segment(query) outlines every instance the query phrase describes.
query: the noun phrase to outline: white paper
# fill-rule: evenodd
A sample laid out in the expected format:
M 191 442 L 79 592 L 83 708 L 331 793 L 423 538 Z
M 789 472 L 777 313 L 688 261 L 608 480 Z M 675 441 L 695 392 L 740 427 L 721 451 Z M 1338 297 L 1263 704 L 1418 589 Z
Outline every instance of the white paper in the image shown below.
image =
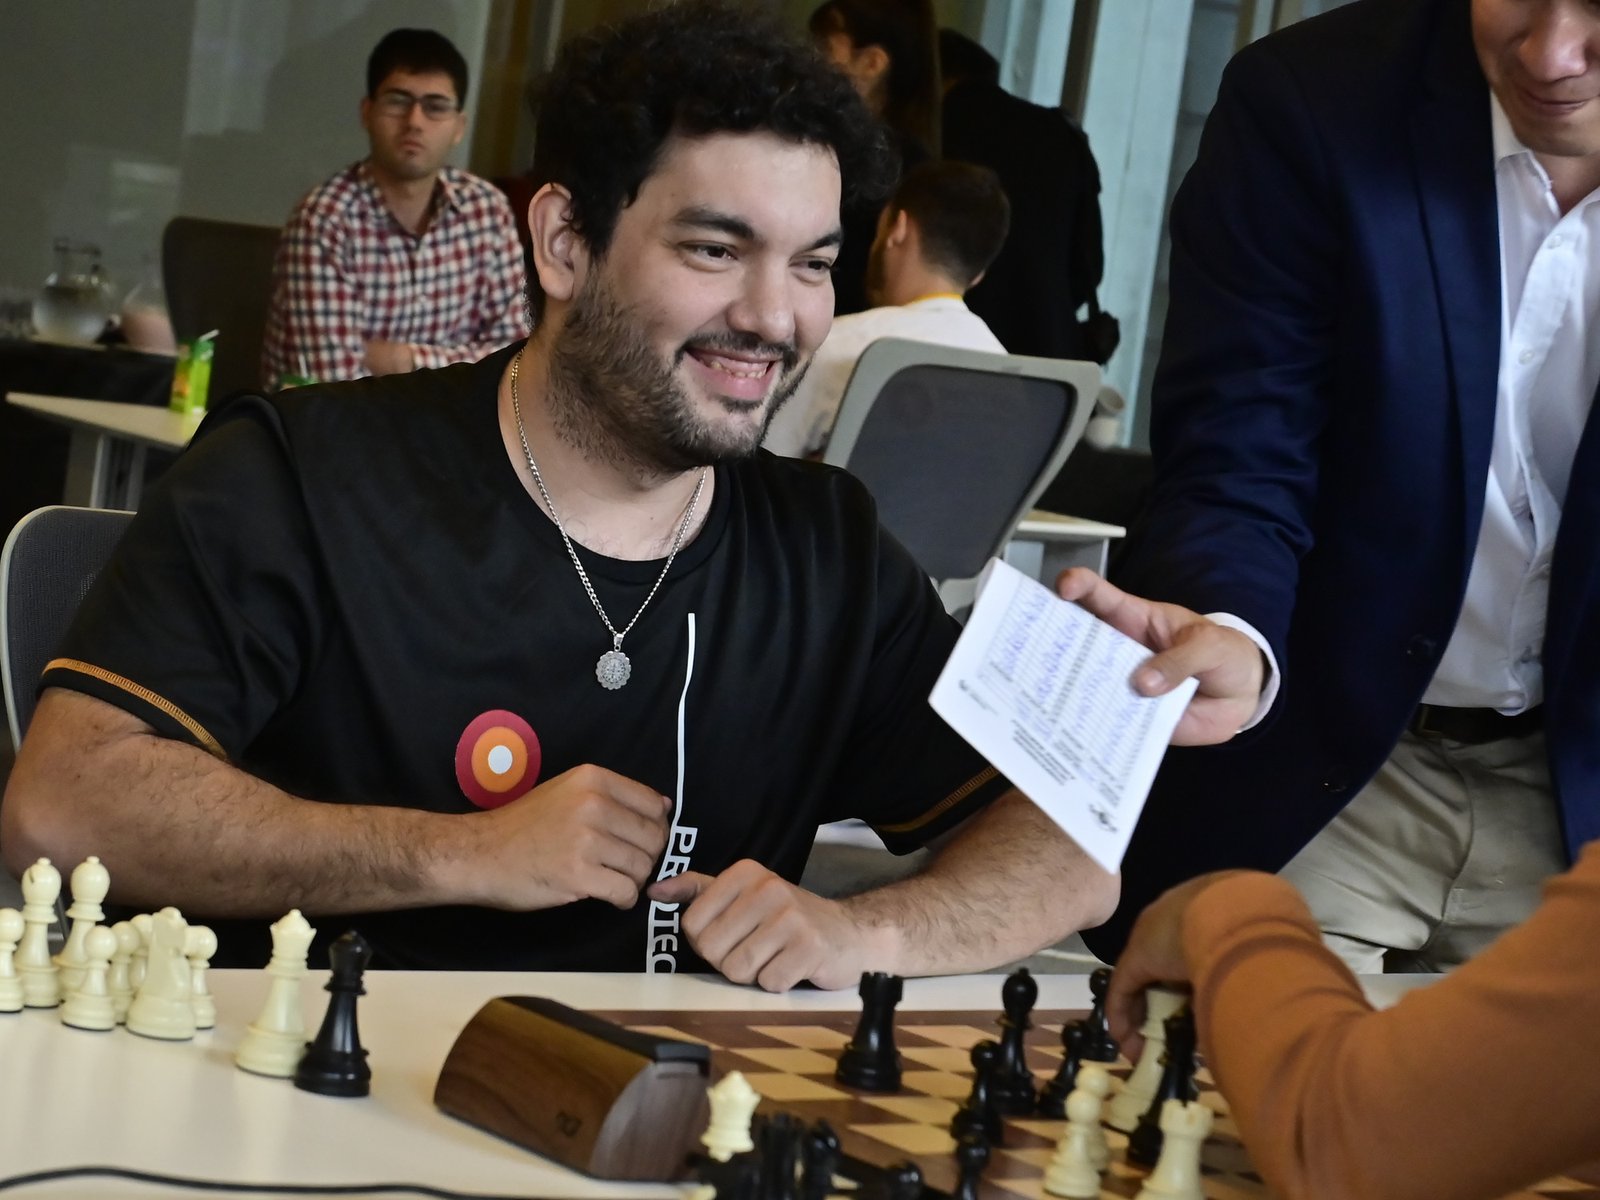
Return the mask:
M 1152 651 L 1003 562 L 994 559 L 985 570 L 971 616 L 929 699 L 935 710 L 1107 871 L 1118 870 L 1170 736 L 1197 685 L 1192 678 L 1162 697 L 1142 697 L 1131 688 L 1131 676 Z

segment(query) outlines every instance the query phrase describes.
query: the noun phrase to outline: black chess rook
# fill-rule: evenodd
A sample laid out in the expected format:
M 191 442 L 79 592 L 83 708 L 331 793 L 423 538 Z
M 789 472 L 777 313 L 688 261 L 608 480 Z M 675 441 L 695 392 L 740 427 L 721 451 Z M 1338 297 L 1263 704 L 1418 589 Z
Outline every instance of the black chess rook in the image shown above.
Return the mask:
M 899 1090 L 901 1083 L 901 1060 L 894 1041 L 895 1007 L 902 997 L 903 981 L 899 976 L 878 972 L 867 972 L 862 975 L 859 991 L 864 1006 L 854 1036 L 841 1054 L 836 1071 L 838 1081 L 860 1090 L 878 1093 L 891 1093 Z

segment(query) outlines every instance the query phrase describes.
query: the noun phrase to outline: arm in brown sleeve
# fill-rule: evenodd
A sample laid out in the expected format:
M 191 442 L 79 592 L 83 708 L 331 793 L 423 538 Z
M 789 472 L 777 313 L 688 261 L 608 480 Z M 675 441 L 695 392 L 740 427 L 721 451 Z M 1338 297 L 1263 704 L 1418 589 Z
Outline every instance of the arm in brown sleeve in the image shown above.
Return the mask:
M 1536 914 L 1469 963 L 1386 1011 L 1373 1012 L 1353 975 L 1325 948 L 1303 902 L 1291 886 L 1271 876 L 1244 873 L 1207 888 L 1189 908 L 1183 930 L 1203 1050 L 1230 1105 L 1258 1170 L 1285 1200 L 1401 1200 L 1487 1200 L 1600 1156 L 1600 923 L 1600 843 L 1591 843 L 1572 870 L 1552 881 Z

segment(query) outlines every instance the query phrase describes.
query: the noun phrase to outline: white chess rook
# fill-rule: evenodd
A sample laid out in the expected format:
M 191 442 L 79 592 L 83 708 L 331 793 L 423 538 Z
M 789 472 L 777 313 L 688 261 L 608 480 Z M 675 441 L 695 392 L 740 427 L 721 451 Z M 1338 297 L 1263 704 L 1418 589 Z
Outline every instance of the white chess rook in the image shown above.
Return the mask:
M 292 1077 L 305 1048 L 306 1036 L 299 983 L 305 973 L 307 954 L 315 931 L 296 908 L 271 926 L 273 953 L 266 970 L 272 980 L 262 1012 L 246 1031 L 235 1057 L 236 1066 L 253 1073 L 276 1077 Z
M 0 1013 L 18 1012 L 24 1007 L 22 983 L 16 971 L 15 952 L 26 927 L 21 915 L 15 908 L 0 908 Z
M 117 936 L 106 926 L 94 926 L 81 940 L 85 960 L 78 986 L 69 993 L 62 1008 L 62 1023 L 75 1028 L 96 1031 L 113 1030 L 117 1024 L 114 1002 L 108 987 L 110 961 L 116 950 Z
M 80 986 L 86 962 L 85 938 L 104 918 L 103 903 L 109 891 L 109 873 L 96 856 L 91 856 L 76 867 L 69 878 L 73 902 L 66 915 L 72 922 L 65 944 L 55 960 L 60 972 L 60 981 L 63 992 L 69 994 Z
M 16 952 L 16 967 L 21 980 L 25 1006 L 36 1008 L 53 1008 L 61 1002 L 62 995 L 57 969 L 49 954 L 49 928 L 56 920 L 55 905 L 61 890 L 61 876 L 48 858 L 41 858 L 24 872 L 21 882 L 24 901 L 22 916 L 25 927 Z
M 1163 1066 L 1161 1060 L 1165 1047 L 1165 1020 L 1176 1013 L 1186 1002 L 1187 996 L 1167 989 L 1152 987 L 1145 991 L 1147 1014 L 1141 1030 L 1145 1043 L 1139 1060 L 1123 1088 L 1110 1102 L 1106 1110 L 1106 1123 L 1123 1132 L 1131 1133 L 1153 1100 L 1160 1082 Z
M 127 1013 L 126 1026 L 130 1032 L 161 1040 L 185 1040 L 194 1036 L 196 1028 L 192 996 L 192 969 L 184 951 L 189 928 L 177 908 L 167 907 L 152 916 L 147 970 Z
M 1163 1146 L 1157 1164 L 1138 1195 L 1137 1200 L 1205 1200 L 1200 1171 L 1202 1146 L 1213 1125 L 1213 1111 L 1202 1103 L 1170 1099 L 1164 1102 L 1159 1125 L 1163 1134 Z
M 748 1152 L 754 1148 L 750 1132 L 753 1113 L 761 1098 L 742 1073 L 736 1070 L 726 1074 L 720 1082 L 706 1090 L 710 1104 L 710 1123 L 701 1140 L 710 1156 L 718 1162 L 728 1162 L 734 1154 Z
M 1101 1194 L 1100 1167 L 1095 1163 L 1094 1144 L 1099 1128 L 1101 1098 L 1091 1088 L 1083 1086 L 1084 1080 L 1081 1067 L 1078 1083 L 1066 1102 L 1068 1124 L 1045 1171 L 1042 1186 L 1047 1194 L 1067 1200 L 1098 1200 Z

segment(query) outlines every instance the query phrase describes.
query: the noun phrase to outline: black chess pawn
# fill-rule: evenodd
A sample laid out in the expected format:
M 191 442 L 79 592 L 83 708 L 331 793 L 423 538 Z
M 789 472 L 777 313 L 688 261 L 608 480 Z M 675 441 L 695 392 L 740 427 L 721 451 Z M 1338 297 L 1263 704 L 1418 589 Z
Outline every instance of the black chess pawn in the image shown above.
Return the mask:
M 1081 1061 L 1106 1062 L 1111 1063 L 1117 1061 L 1120 1047 L 1110 1033 L 1106 1013 L 1106 998 L 1112 974 L 1111 969 L 1103 967 L 1092 972 L 1088 978 L 1093 1004 L 1090 1013 L 1084 1021 L 1084 1033 L 1080 1053 Z
M 837 1081 L 861 1090 L 878 1093 L 891 1093 L 899 1090 L 901 1081 L 901 1060 L 894 1041 L 895 1007 L 901 999 L 903 982 L 900 977 L 880 972 L 866 972 L 861 977 L 859 993 L 863 1002 L 862 1014 L 854 1036 L 841 1054 L 836 1071 Z
M 802 1179 L 799 1194 L 800 1200 L 825 1200 L 832 1191 L 834 1179 L 840 1160 L 841 1148 L 838 1136 L 826 1120 L 818 1119 L 805 1136 L 801 1146 Z
M 1065 1104 L 1074 1087 L 1079 1066 L 1082 1060 L 1082 1044 L 1084 1033 L 1083 1021 L 1071 1021 L 1062 1026 L 1062 1040 L 1064 1055 L 1062 1062 L 1054 1077 L 1041 1088 L 1038 1099 L 1038 1111 L 1040 1115 L 1055 1119 L 1066 1119 Z
M 980 1179 L 991 1155 L 990 1143 L 975 1131 L 966 1134 L 959 1140 L 955 1153 L 959 1168 L 959 1176 L 957 1184 L 951 1195 L 951 1200 L 978 1200 Z
M 878 1194 L 880 1200 L 923 1200 L 924 1182 L 921 1170 L 915 1163 L 908 1160 L 893 1165 L 884 1172 L 883 1185 Z
M 972 1088 L 965 1102 L 952 1117 L 950 1134 L 958 1140 L 974 1132 L 991 1144 L 1003 1144 L 1003 1125 L 1000 1113 L 993 1102 L 992 1093 L 995 1072 L 998 1066 L 999 1056 L 997 1043 L 991 1040 L 982 1040 L 975 1044 L 969 1054 L 974 1071 Z
M 760 1200 L 797 1200 L 797 1170 L 800 1139 L 805 1129 L 791 1114 L 779 1112 L 766 1119 L 753 1132 L 760 1163 L 758 1194 Z
M 1160 1157 L 1164 1136 L 1159 1126 L 1165 1102 L 1171 1098 L 1187 1102 L 1199 1098 L 1194 1082 L 1196 1067 L 1197 1034 L 1192 1009 L 1187 1005 L 1163 1022 L 1166 1038 L 1162 1060 L 1163 1070 L 1154 1098 L 1129 1137 L 1126 1155 L 1129 1162 L 1151 1168 Z
M 991 1101 L 1001 1113 L 1016 1116 L 1030 1115 L 1034 1110 L 1036 1101 L 1036 1082 L 1026 1059 L 1025 1036 L 1031 1025 L 1031 1012 L 1038 998 L 1038 985 L 1025 966 L 1008 976 L 1002 988 L 1003 1013 L 998 1022 L 1002 1030 L 998 1058 L 991 1088 Z
M 348 1097 L 369 1095 L 371 1070 L 367 1063 L 367 1053 L 360 1044 L 356 1010 L 358 997 L 364 994 L 363 974 L 372 956 L 371 946 L 358 932 L 350 931 L 335 940 L 329 950 L 331 975 L 325 987 L 331 996 L 321 1027 L 300 1061 L 294 1075 L 296 1088 L 325 1095 Z

